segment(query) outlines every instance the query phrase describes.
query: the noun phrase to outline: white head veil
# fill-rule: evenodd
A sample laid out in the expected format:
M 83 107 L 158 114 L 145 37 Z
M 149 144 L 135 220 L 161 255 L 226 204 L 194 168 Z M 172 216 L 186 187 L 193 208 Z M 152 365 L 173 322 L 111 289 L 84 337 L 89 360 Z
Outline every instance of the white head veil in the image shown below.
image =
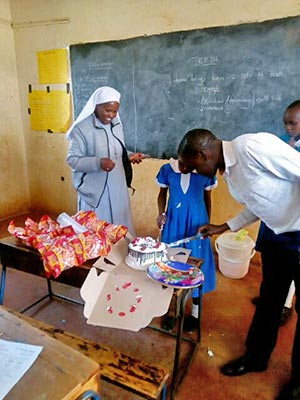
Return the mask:
M 104 86 L 95 90 L 88 100 L 84 107 L 72 125 L 67 132 L 67 137 L 68 137 L 73 128 L 80 122 L 89 116 L 94 113 L 96 105 L 111 102 L 116 102 L 120 103 L 121 94 L 112 87 Z

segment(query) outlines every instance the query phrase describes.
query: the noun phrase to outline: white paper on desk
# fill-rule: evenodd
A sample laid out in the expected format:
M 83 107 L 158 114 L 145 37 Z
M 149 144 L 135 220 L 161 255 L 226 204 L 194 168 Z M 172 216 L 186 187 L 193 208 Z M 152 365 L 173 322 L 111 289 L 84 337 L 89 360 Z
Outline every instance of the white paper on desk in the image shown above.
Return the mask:
M 153 318 L 165 314 L 169 307 L 173 292 L 173 288 L 163 288 L 161 284 L 153 281 L 146 275 L 145 271 L 141 271 L 135 270 L 122 263 L 111 272 L 103 272 L 99 276 L 91 269 L 81 289 L 81 295 L 85 302 L 84 313 L 88 324 L 137 331 L 149 325 Z
M 22 377 L 25 373 L 31 366 L 34 362 L 40 353 L 43 347 L 4 340 L 0 338 L 0 372 L 1 370 L 0 379 L 0 400 L 4 399 L 4 398 L 13 387 Z

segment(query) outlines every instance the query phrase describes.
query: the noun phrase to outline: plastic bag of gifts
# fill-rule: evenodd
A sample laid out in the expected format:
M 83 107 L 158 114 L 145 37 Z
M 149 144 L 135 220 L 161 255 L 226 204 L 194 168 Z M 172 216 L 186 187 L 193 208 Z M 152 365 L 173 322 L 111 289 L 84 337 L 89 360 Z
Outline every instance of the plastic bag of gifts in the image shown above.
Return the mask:
M 113 225 L 117 233 L 111 228 L 106 232 L 104 228 L 95 230 L 91 228 L 86 229 L 79 233 L 77 233 L 71 223 L 69 226 L 61 226 L 57 221 L 52 220 L 49 216 L 45 215 L 37 222 L 28 217 L 25 221 L 24 227 L 16 227 L 14 221 L 9 222 L 8 232 L 21 240 L 26 245 L 36 249 L 40 254 L 44 266 L 46 277 L 52 276 L 56 278 L 60 275 L 62 271 L 72 267 L 82 265 L 85 261 L 102 256 L 106 256 L 110 251 L 113 243 L 126 236 L 127 232 L 127 228 L 123 226 L 121 227 L 105 222 L 106 227 Z M 92 217 L 94 225 L 99 227 L 95 219 L 94 214 Z M 84 220 L 88 223 L 88 217 Z M 113 236 L 113 241 L 109 238 Z M 74 215 L 73 220 L 75 221 Z
M 128 230 L 126 226 L 122 225 L 115 225 L 103 220 L 98 219 L 95 212 L 91 211 L 80 211 L 72 217 L 81 225 L 93 231 L 98 232 L 104 231 L 107 235 L 110 241 L 114 244 L 118 242 L 122 238 L 126 236 Z

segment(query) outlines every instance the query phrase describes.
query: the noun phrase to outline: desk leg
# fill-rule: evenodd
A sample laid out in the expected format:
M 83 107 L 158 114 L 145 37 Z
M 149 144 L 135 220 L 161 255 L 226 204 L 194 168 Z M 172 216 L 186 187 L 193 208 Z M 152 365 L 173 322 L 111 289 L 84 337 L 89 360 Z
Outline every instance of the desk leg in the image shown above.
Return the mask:
M 199 288 L 198 286 L 198 300 L 199 304 L 198 311 L 198 321 L 199 321 L 197 333 L 197 342 L 200 343 L 201 341 L 201 333 L 202 315 L 202 284 Z
M 181 345 L 182 339 L 183 325 L 184 321 L 185 307 L 187 299 L 189 292 L 188 290 L 184 290 L 182 294 L 180 305 L 178 323 L 178 328 L 176 342 L 176 346 L 174 363 L 172 380 L 171 389 L 171 400 L 173 400 L 175 395 L 176 387 L 180 382 L 176 383 L 178 372 L 180 360 Z
M 54 293 L 52 289 L 51 280 L 47 278 L 47 282 L 48 294 L 47 294 L 28 306 L 19 311 L 21 312 L 19 313 L 23 313 L 27 311 L 31 308 L 38 304 L 42 301 L 48 298 L 51 300 L 54 298 L 58 298 L 75 304 L 83 306 L 84 304 L 80 301 L 68 297 L 60 294 Z
M 0 305 L 3 305 L 4 295 L 5 290 L 6 276 L 6 266 L 2 264 L 1 280 L 0 287 Z
M 197 338 L 196 340 L 185 335 L 183 335 L 183 328 L 185 312 L 186 303 L 190 293 L 190 289 L 183 290 L 180 298 L 180 302 L 176 306 L 176 318 L 178 322 L 177 333 L 174 333 L 161 328 L 154 325 L 149 325 L 149 327 L 157 331 L 165 333 L 171 336 L 176 337 L 176 345 L 172 377 L 171 388 L 170 400 L 174 400 L 176 391 L 178 387 L 182 381 L 192 361 L 201 339 L 201 329 L 202 307 L 202 286 L 199 286 L 199 306 L 198 313 L 199 323 L 197 333 Z M 180 368 L 181 375 L 179 376 L 180 357 L 182 340 L 189 343 L 192 347 L 190 352 L 190 356 L 185 366 Z
M 47 296 L 51 299 L 56 298 L 73 303 L 79 305 L 84 306 L 84 303 L 75 299 L 73 299 L 67 296 L 53 292 L 52 288 L 51 281 L 50 279 L 47 279 L 48 294 Z
M 95 392 L 92 390 L 88 390 L 86 391 L 78 397 L 77 396 L 76 400 L 100 400 L 100 396 Z
M 53 293 L 51 284 L 51 280 L 49 279 L 47 279 L 48 294 L 51 299 L 53 297 Z
M 182 370 L 181 376 L 178 378 L 179 367 L 180 361 L 181 345 L 182 339 L 187 340 L 182 334 L 183 332 L 183 328 L 185 312 L 186 302 L 188 298 L 189 294 L 189 290 L 184 290 L 181 299 L 179 309 L 178 328 L 176 340 L 176 345 L 175 356 L 172 379 L 170 400 L 174 400 L 177 387 L 179 386 L 183 379 L 192 361 L 198 345 L 201 339 L 201 328 L 202 306 L 202 286 L 199 286 L 199 302 L 198 317 L 199 321 L 197 333 L 197 341 L 189 340 L 193 348 L 191 355 L 186 366 Z

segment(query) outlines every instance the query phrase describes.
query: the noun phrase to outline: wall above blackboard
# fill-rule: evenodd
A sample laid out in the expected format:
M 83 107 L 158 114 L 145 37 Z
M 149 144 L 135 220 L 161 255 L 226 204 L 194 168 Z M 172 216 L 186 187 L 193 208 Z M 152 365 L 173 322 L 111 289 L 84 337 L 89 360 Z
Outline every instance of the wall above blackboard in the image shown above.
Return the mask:
M 112 86 L 122 93 L 120 112 L 124 127 L 127 147 L 135 151 L 142 151 L 158 158 L 168 158 L 176 155 L 177 147 L 182 137 L 188 130 L 198 127 L 210 129 L 221 139 L 230 140 L 243 133 L 265 131 L 279 135 L 284 132 L 282 117 L 285 108 L 293 101 L 300 98 L 300 16 L 258 23 L 179 32 L 115 41 L 70 45 L 70 55 L 75 117 L 80 112 L 92 92 L 100 86 Z

